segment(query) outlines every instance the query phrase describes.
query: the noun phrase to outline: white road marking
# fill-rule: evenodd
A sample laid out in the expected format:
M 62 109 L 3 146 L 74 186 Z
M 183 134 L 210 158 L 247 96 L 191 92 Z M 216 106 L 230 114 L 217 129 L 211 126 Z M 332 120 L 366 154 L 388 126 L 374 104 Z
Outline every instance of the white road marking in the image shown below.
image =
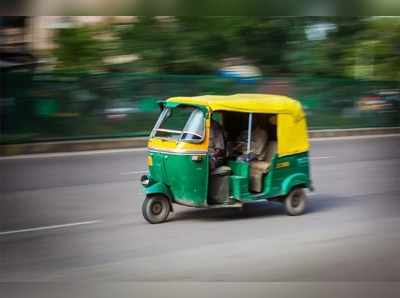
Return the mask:
M 311 160 L 325 159 L 334 158 L 334 156 L 319 156 L 315 157 L 310 157 Z
M 33 228 L 29 228 L 17 230 L 13 230 L 2 232 L 0 232 L 0 236 L 9 235 L 13 234 L 30 232 L 46 230 L 58 229 L 63 228 L 72 227 L 76 226 L 94 224 L 102 222 L 99 220 L 91 220 L 93 221 L 88 221 L 71 223 L 56 225 L 46 226 Z
M 139 148 L 119 149 L 100 150 L 84 151 L 75 152 L 53 153 L 44 153 L 32 154 L 20 155 L 0 157 L 0 160 L 11 160 L 22 159 L 43 158 L 66 157 L 71 156 L 81 156 L 88 155 L 107 154 L 120 153 L 133 152 L 142 152 L 147 150 L 147 148 L 143 147 Z
M 144 174 L 148 172 L 145 170 L 141 170 L 143 171 L 139 171 L 123 172 L 119 174 L 122 175 L 129 175 L 140 174 Z

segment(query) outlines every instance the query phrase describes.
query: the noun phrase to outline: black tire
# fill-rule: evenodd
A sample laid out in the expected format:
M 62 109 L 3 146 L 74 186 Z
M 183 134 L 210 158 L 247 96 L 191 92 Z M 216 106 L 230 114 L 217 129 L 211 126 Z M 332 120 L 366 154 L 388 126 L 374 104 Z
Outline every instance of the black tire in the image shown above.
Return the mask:
M 146 197 L 143 203 L 142 208 L 142 212 L 144 217 L 148 222 L 152 224 L 156 224 L 161 223 L 166 221 L 171 210 L 170 204 L 168 198 L 160 195 L 156 195 L 154 196 Z
M 306 206 L 306 194 L 303 188 L 295 188 L 285 197 L 284 202 L 285 207 L 287 215 L 295 216 L 303 214 L 305 210 Z

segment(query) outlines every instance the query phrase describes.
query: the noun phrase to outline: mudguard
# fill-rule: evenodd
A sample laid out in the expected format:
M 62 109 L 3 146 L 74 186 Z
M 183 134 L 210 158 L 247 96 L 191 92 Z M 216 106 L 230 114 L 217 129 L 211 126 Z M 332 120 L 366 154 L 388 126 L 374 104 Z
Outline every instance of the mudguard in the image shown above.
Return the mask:
M 150 185 L 146 187 L 143 187 L 143 190 L 146 195 L 158 194 L 162 194 L 169 198 L 171 201 L 173 198 L 173 197 L 169 189 L 165 184 L 160 182 L 156 182 L 156 183 Z
M 285 179 L 283 183 L 282 184 L 282 192 L 286 194 L 288 194 L 291 190 L 292 188 L 296 186 L 301 185 L 305 187 L 308 187 L 309 183 L 309 181 L 306 175 L 302 173 L 298 173 L 291 175 Z
M 164 184 L 160 182 L 156 182 L 156 183 L 150 185 L 146 187 L 143 187 L 143 190 L 147 197 L 153 194 L 161 194 L 165 195 L 168 199 L 170 207 L 172 212 L 174 211 L 172 201 L 173 201 L 173 197 L 168 187 Z

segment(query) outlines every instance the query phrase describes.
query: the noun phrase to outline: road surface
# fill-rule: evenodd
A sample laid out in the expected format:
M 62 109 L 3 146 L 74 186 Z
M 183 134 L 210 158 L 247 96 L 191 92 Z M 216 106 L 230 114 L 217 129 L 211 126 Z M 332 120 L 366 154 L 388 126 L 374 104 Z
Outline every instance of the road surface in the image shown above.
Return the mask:
M 103 282 L 183 281 L 266 282 L 338 282 L 342 281 L 377 282 L 400 281 L 400 137 L 373 137 L 368 138 L 336 139 L 312 142 L 312 175 L 316 191 L 310 194 L 307 214 L 299 217 L 286 216 L 281 206 L 264 203 L 249 206 L 244 209 L 218 209 L 206 210 L 177 206 L 168 223 L 157 225 L 149 225 L 141 215 L 142 194 L 139 179 L 145 169 L 145 151 L 139 150 L 63 155 L 44 155 L 44 157 L 0 159 L 0 253 L 0 282 L 16 281 Z

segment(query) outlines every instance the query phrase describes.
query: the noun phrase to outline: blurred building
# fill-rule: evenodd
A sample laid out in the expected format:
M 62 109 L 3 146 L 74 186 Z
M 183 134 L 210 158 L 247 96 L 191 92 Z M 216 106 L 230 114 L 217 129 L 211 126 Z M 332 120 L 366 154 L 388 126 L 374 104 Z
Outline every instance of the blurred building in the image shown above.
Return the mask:
M 35 17 L 0 17 L 0 34 L 1 38 L 0 47 L 2 50 L 6 49 L 14 52 L 18 48 L 29 46 L 34 51 L 48 50 L 54 48 L 53 39 L 56 29 L 66 28 L 74 26 L 95 24 L 98 23 L 108 23 L 121 24 L 134 22 L 136 17 L 132 16 L 39 16 Z
M 59 29 L 83 25 L 92 25 L 102 23 L 125 24 L 134 22 L 136 17 L 132 16 L 38 16 L 36 17 L 0 17 L 0 66 L 4 69 L 11 69 L 36 65 L 42 62 L 44 63 L 49 62 L 45 59 L 40 60 L 38 57 L 47 55 L 40 55 L 55 48 L 54 38 L 58 28 Z
M 119 24 L 130 23 L 135 20 L 135 16 L 42 16 L 38 17 L 34 17 L 30 19 L 29 30 L 31 32 L 32 36 L 31 40 L 33 49 L 38 51 L 51 49 L 55 47 L 53 40 L 56 29 L 66 28 L 74 26 L 95 24 L 98 23 L 110 23 Z
M 28 25 L 28 17 L 0 17 L 0 66 L 4 72 L 8 70 L 21 67 L 31 67 L 38 61 L 33 54 L 31 34 Z

